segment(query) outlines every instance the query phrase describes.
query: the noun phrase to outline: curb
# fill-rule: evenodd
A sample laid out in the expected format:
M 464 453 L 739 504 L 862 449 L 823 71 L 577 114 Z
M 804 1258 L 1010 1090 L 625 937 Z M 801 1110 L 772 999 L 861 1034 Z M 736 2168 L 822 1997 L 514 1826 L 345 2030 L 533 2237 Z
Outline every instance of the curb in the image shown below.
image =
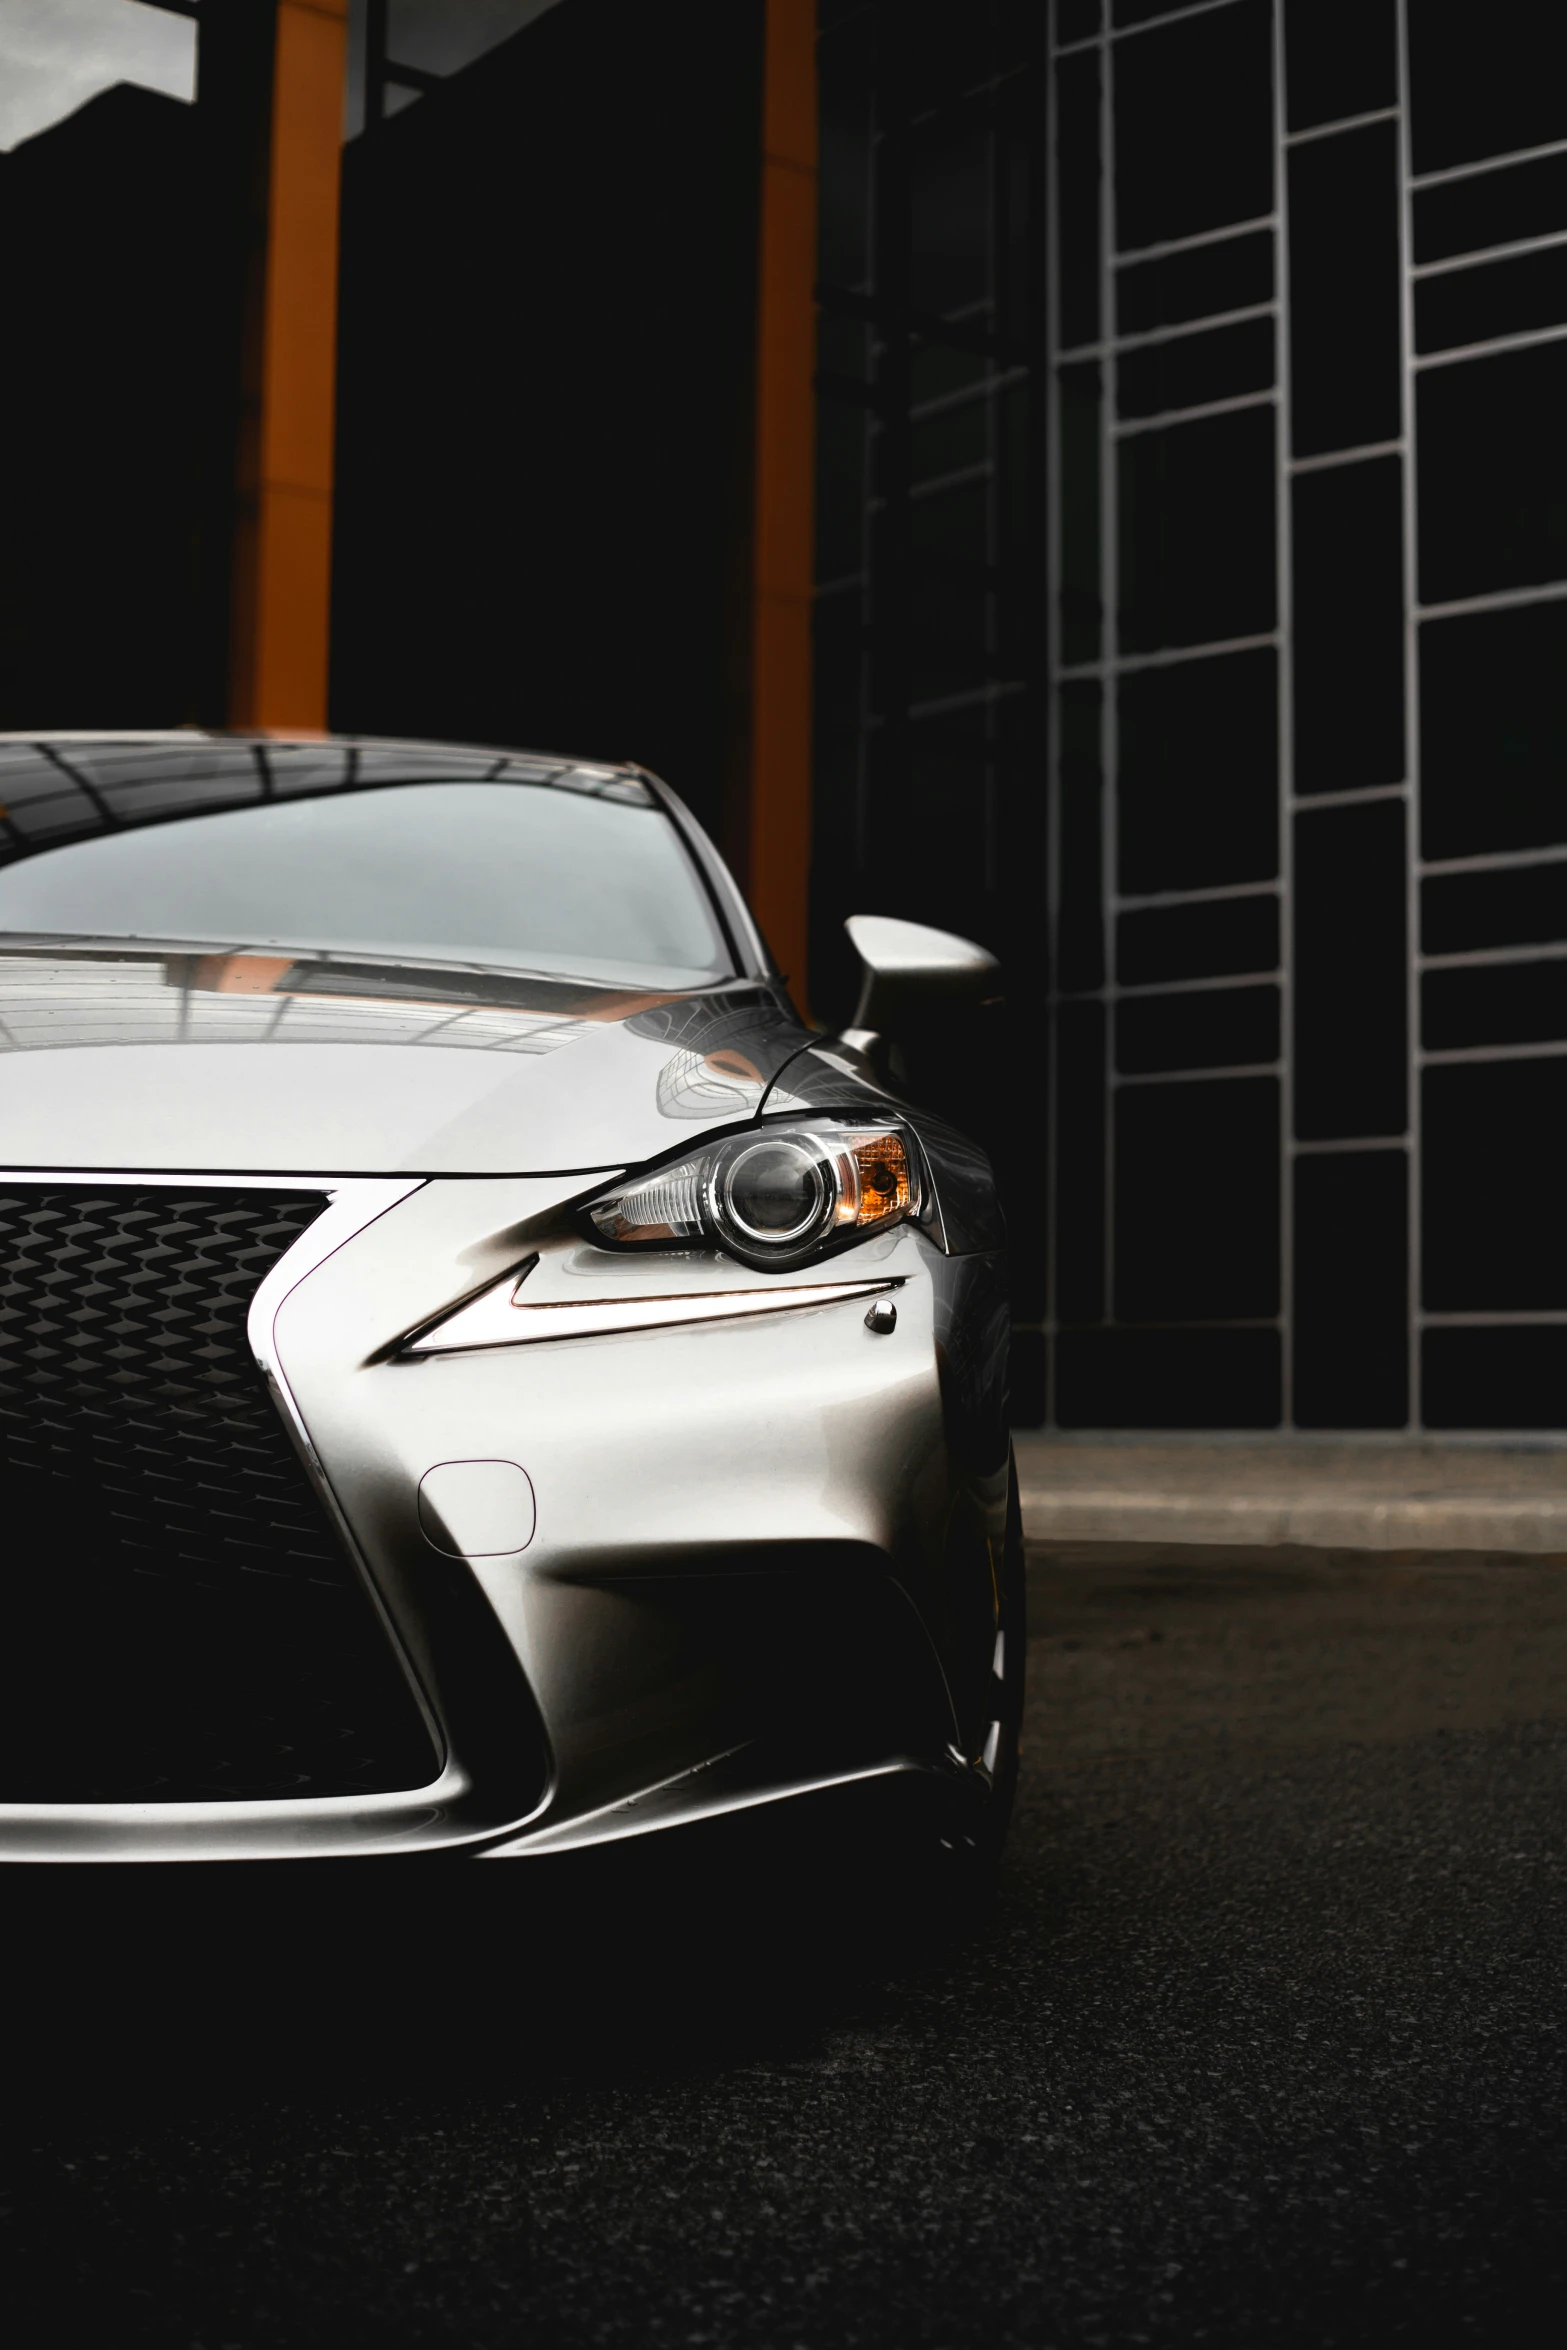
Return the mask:
M 1192 1494 L 1153 1490 L 1050 1488 L 1025 1475 L 1020 1489 L 1025 1532 L 1031 1541 L 1267 1545 L 1366 1550 L 1567 1552 L 1567 1503 L 1470 1495 L 1385 1500 L 1368 1495 Z

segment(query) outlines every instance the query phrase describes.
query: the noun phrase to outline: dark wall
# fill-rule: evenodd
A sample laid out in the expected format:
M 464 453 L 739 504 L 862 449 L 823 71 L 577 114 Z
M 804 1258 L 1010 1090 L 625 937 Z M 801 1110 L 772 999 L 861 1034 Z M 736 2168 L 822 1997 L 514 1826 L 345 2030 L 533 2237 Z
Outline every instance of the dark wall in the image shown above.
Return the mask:
M 849 1016 L 858 976 L 842 925 L 857 910 L 928 922 L 983 941 L 1002 959 L 1009 1011 L 933 1037 L 909 1065 L 910 1089 L 984 1142 L 997 1164 L 1009 1218 L 1015 1286 L 1014 1409 L 1035 1417 L 1043 1402 L 1045 994 L 1047 964 L 1045 336 L 1045 8 L 971 0 L 965 6 L 915 5 L 913 0 L 819 0 L 821 165 L 811 1000 L 821 1018 Z
M 743 758 L 761 57 L 761 0 L 570 0 L 348 148 L 345 161 L 332 717 L 341 728 L 494 741 L 639 759 L 666 775 L 716 829 Z
M 0 552 L 0 728 L 166 725 L 191 716 L 196 695 L 197 511 L 203 463 L 201 337 L 193 298 L 197 287 L 196 118 L 192 107 L 143 89 L 118 86 L 0 160 L 0 314 L 5 320 L 5 363 L 0 369 L 0 446 L 4 491 Z
M 1561 682 L 1567 635 L 1567 153 L 1567 13 L 1534 0 L 1408 0 L 1402 47 L 1394 0 L 1040 0 L 820 0 L 823 160 L 813 1003 L 829 1009 L 850 899 L 985 937 L 1003 953 L 1013 1016 L 1002 1065 L 969 1115 L 1001 1160 L 1017 1257 L 1014 1414 L 1063 1426 L 1567 1427 L 1567 1290 L 1550 1182 L 1567 1078 L 1567 840 Z
M 1567 849 L 1562 678 L 1567 638 L 1567 476 L 1560 422 L 1567 396 L 1567 13 L 1532 0 L 1409 0 L 1401 46 L 1395 0 L 1225 0 L 1185 13 L 1142 1 L 1057 0 L 1053 20 L 1056 523 L 1051 624 L 1056 653 L 1053 1228 L 1049 1408 L 1057 1424 L 1520 1429 L 1567 1426 L 1567 1276 L 1553 1178 L 1567 1083 Z
M 113 87 L 0 161 L 0 313 L 6 324 L 6 363 L 0 370 L 0 465 L 5 486 L 0 551 L 0 726 L 85 728 L 225 722 L 229 704 L 231 578 L 237 502 L 254 496 L 276 0 L 222 0 L 200 22 L 196 105 L 126 84 Z

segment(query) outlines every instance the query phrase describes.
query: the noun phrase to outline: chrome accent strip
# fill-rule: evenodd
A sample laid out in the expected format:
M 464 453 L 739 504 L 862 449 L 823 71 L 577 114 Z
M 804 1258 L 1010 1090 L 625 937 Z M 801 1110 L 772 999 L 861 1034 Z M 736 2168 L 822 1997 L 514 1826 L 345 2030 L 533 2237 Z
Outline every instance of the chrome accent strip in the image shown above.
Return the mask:
M 518 1276 L 511 1272 L 489 1290 L 410 1342 L 403 1351 L 412 1355 L 497 1348 L 785 1312 L 871 1296 L 903 1285 L 902 1277 L 752 1290 L 708 1291 L 529 1303 L 517 1297 Z
M 751 1784 L 735 1784 L 709 1796 L 701 1792 L 706 1775 L 748 1752 L 755 1742 L 751 1742 L 703 1762 L 652 1789 L 537 1831 L 498 1839 L 476 1852 L 478 1860 L 520 1860 L 597 1847 L 781 1804 L 800 1798 L 905 1776 L 936 1777 L 931 1765 L 914 1756 L 895 1756 L 871 1763 Z M 680 1800 L 682 1790 L 693 1790 L 690 1800 Z

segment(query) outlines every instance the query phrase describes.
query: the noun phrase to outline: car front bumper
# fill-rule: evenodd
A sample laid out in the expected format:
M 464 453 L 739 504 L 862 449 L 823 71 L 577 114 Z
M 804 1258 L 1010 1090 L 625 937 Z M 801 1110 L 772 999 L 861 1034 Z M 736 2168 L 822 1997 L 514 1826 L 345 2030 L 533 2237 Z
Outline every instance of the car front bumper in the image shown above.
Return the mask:
M 894 1773 L 959 1776 L 973 1764 L 965 1689 L 980 1667 L 1005 1511 L 1004 1441 L 968 1442 L 953 1367 L 974 1354 L 970 1289 L 985 1267 L 947 1257 L 910 1226 L 773 1285 L 895 1282 L 896 1328 L 867 1328 L 864 1294 L 770 1314 L 412 1358 L 401 1343 L 434 1314 L 538 1253 L 528 1294 L 573 1299 L 756 1287 L 757 1276 L 710 1253 L 630 1259 L 585 1246 L 566 1210 L 597 1178 L 574 1177 L 325 1181 L 332 1205 L 266 1277 L 251 1308 L 251 1343 L 427 1714 L 443 1763 L 430 1785 L 393 1793 L 289 1800 L 0 1805 L 0 1860 L 202 1860 L 455 1851 L 495 1858 L 555 1852 Z M 431 1470 L 501 1463 L 526 1476 L 533 1526 L 513 1549 L 467 1549 L 419 1506 Z

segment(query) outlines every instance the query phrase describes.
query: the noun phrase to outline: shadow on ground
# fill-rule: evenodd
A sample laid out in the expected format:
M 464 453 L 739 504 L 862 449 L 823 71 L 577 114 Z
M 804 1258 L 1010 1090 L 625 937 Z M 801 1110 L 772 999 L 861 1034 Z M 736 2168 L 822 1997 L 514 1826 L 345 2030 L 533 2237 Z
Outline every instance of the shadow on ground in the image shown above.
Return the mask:
M 543 1868 L 71 1879 L 6 1884 L 8 2273 L 13 2339 L 259 2346 L 325 2343 L 833 2346 L 1555 2341 L 1567 2268 L 1567 2125 L 1562 2056 L 1567 1959 L 1567 1562 L 1064 1548 L 1034 1555 L 1030 1738 L 1018 1819 L 993 1908 L 969 1929 L 934 1934 L 867 1855 L 809 1833 L 764 1844 L 713 1834 L 671 1861 L 637 1853 Z

